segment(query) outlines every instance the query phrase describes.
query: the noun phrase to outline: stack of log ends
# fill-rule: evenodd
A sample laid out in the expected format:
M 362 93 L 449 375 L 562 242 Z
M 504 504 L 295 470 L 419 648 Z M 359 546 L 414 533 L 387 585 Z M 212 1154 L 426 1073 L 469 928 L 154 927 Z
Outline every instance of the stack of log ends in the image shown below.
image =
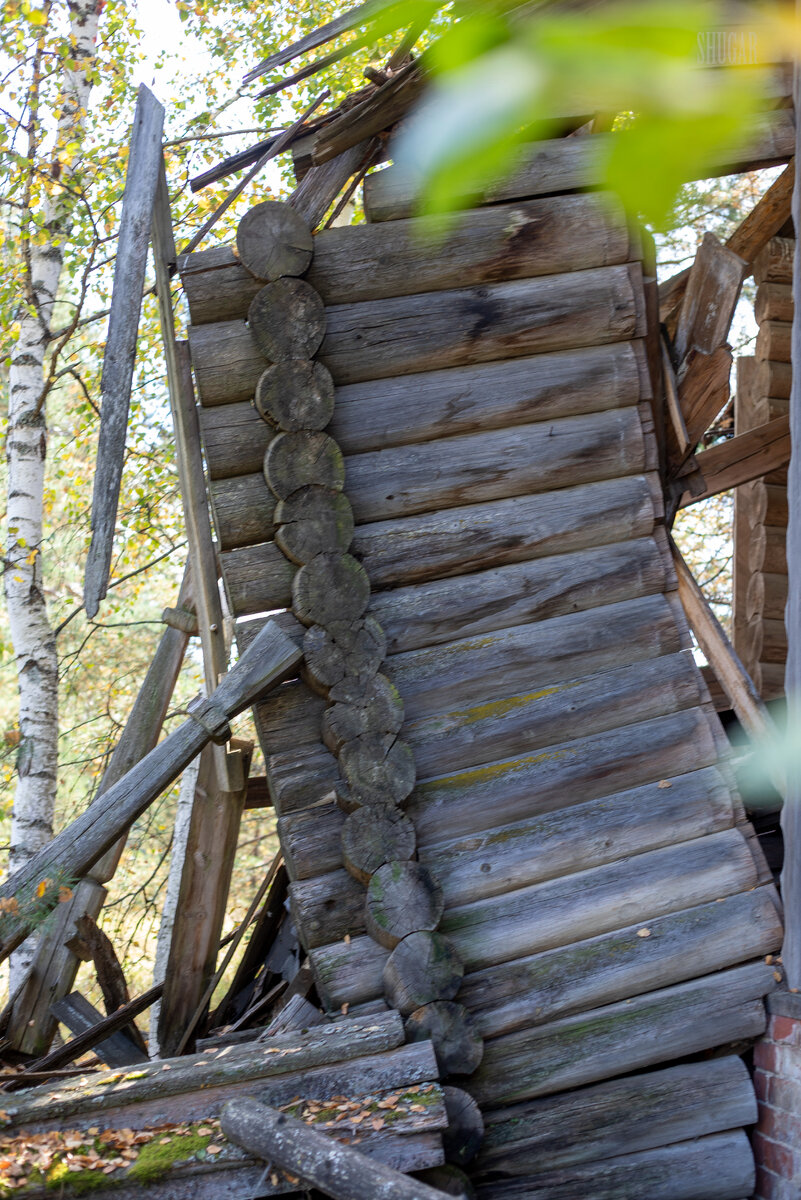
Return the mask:
M 393 950 L 383 968 L 383 981 L 385 1000 L 403 1016 L 409 1016 L 418 1009 L 435 1001 L 454 999 L 461 986 L 464 973 L 464 965 L 452 944 L 446 937 L 436 932 L 417 931 L 404 938 Z
M 412 821 L 396 807 L 364 807 L 356 810 L 347 817 L 341 835 L 343 863 L 350 874 L 361 883 L 366 886 L 374 874 L 387 863 L 411 859 L 416 850 L 416 834 Z
M 309 430 L 316 431 L 324 429 L 332 419 L 334 408 L 334 385 L 330 373 L 321 363 L 302 358 L 297 358 L 275 363 L 264 371 L 257 384 L 254 402 L 260 416 L 270 424 L 287 431 Z
M 358 689 L 351 684 L 349 700 L 337 700 L 325 711 L 323 719 L 323 741 L 334 753 L 338 753 L 344 744 L 366 735 L 394 736 L 400 732 L 404 719 L 404 704 L 397 689 L 384 674 L 376 674 L 373 678 L 366 681 Z
M 316 484 L 304 485 L 276 505 L 274 518 L 276 526 L 275 541 L 287 558 L 301 566 L 321 553 L 344 553 L 349 547 L 354 533 L 354 521 L 351 506 L 341 491 Z M 291 434 L 282 436 L 299 436 Z
M 374 941 L 392 951 L 404 937 L 419 931 L 435 931 L 445 910 L 442 889 L 429 870 L 418 862 L 395 860 L 385 864 L 376 871 L 370 880 L 367 890 L 365 917 L 366 929 Z
M 240 221 L 236 236 L 236 252 L 243 265 L 257 278 L 273 282 L 285 276 L 301 276 L 310 265 L 313 252 L 313 239 L 309 227 L 300 215 L 289 205 L 275 201 L 265 201 L 252 208 Z
M 356 804 L 361 805 L 377 805 L 400 804 L 410 796 L 416 781 L 416 771 L 414 755 L 410 746 L 399 738 L 378 734 L 366 734 L 342 746 L 338 756 L 341 773 Z
M 406 1039 L 411 1042 L 430 1040 L 433 1045 L 441 1075 L 446 1078 L 456 1075 L 469 1075 L 478 1068 L 483 1056 L 484 1043 L 476 1020 L 463 1005 L 450 1001 L 436 1001 L 420 1008 L 410 1015 L 405 1022 Z
M 280 279 L 266 285 L 254 298 L 248 309 L 248 326 L 258 348 L 270 363 L 279 363 L 294 359 L 311 359 L 322 343 L 326 326 L 325 308 L 319 294 L 305 281 L 297 279 Z
M 365 614 L 370 598 L 370 583 L 365 570 L 355 558 L 348 554 L 321 554 L 299 569 L 292 582 L 292 607 L 295 616 L 306 626 L 319 625 L 327 627 L 339 622 L 355 622 Z
M 465 1167 L 476 1158 L 484 1137 L 484 1123 L 481 1111 L 473 1097 L 463 1090 L 453 1086 L 445 1085 L 443 1092 L 448 1124 L 443 1134 L 443 1146 L 447 1162 L 458 1167 Z
M 312 485 L 342 493 L 345 477 L 344 459 L 336 442 L 324 432 L 311 430 L 297 430 L 278 434 L 271 442 L 264 457 L 264 476 L 269 487 L 279 501 L 286 500 L 299 490 Z
M 357 697 L 366 683 L 378 673 L 387 653 L 387 641 L 382 627 L 375 617 L 368 615 L 355 621 L 333 621 L 326 627 L 315 625 L 308 629 L 304 638 L 304 674 L 310 687 L 324 695 L 331 694 L 334 699 L 348 700 Z
M 476 1194 L 467 1174 L 458 1167 L 449 1163 L 442 1166 L 430 1168 L 416 1173 L 414 1177 L 447 1196 L 460 1200 L 475 1200 Z

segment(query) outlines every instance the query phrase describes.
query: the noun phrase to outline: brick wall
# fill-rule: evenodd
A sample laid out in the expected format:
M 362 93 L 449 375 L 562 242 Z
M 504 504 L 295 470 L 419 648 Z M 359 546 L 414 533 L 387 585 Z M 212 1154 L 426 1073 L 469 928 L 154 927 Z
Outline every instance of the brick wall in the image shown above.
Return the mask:
M 768 998 L 769 1020 L 767 1031 L 754 1050 L 755 1084 L 759 1105 L 759 1117 L 753 1139 L 757 1170 L 756 1200 L 801 1200 L 801 994 L 778 992 Z

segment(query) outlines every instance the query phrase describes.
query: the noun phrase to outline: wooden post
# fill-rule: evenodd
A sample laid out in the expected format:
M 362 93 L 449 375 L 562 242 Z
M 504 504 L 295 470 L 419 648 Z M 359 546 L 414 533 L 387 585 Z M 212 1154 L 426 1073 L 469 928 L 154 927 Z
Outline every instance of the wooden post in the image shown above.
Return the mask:
M 94 617 L 107 589 L 124 456 L 129 405 L 147 257 L 148 237 L 162 155 L 161 149 L 164 109 L 144 85 L 140 85 L 134 119 L 123 204 L 101 388 L 102 404 L 91 518 L 92 538 L 85 568 L 84 599 L 87 616 Z
M 785 684 L 787 699 L 787 729 L 788 745 L 797 746 L 801 712 L 801 239 L 797 236 L 795 242 L 792 285 L 794 306 L 791 349 L 792 375 L 790 406 L 790 433 L 793 447 L 788 472 L 788 519 L 787 538 L 788 599 L 785 617 L 788 645 Z M 784 842 L 784 862 L 781 879 L 785 914 L 785 939 L 783 949 L 783 962 L 789 988 L 801 988 L 801 763 L 796 753 L 788 762 L 786 796 L 781 819 Z M 792 209 L 794 225 L 797 232 L 801 229 L 801 130 L 796 123 L 795 175 Z M 801 113 L 801 68 L 796 64 L 794 74 L 794 96 L 795 114 Z M 801 2 L 797 1 L 797 8 L 801 12 Z

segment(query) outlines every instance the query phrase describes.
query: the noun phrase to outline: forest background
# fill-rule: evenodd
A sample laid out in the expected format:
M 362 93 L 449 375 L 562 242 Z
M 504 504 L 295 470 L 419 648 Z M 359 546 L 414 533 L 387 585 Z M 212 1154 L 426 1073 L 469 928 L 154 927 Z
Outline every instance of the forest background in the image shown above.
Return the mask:
M 362 67 L 387 59 L 396 39 L 385 38 L 286 94 L 255 101 L 240 92 L 241 77 L 257 60 L 321 24 L 344 8 L 335 0 L 247 4 L 217 0 L 102 0 L 90 95 L 80 139 L 56 146 L 54 121 L 65 60 L 69 57 L 68 6 L 61 0 L 4 0 L 0 34 L 0 433 L 6 434 L 9 367 L 25 302 L 25 259 L 20 253 L 20 213 L 56 193 L 68 176 L 75 201 L 53 324 L 66 334 L 51 369 L 43 538 L 40 549 L 48 617 L 56 634 L 60 720 L 56 829 L 88 805 L 161 635 L 161 609 L 175 601 L 185 559 L 185 540 L 155 299 L 144 299 L 110 593 L 93 621 L 82 610 L 82 591 L 98 427 L 101 366 L 130 127 L 138 83 L 150 85 L 166 108 L 166 159 L 177 245 L 184 245 L 224 197 L 232 181 L 191 194 L 188 179 L 227 154 L 251 145 L 269 130 L 284 127 L 326 86 L 331 89 L 331 107 L 363 82 Z M 135 825 L 100 921 L 117 948 L 133 993 L 149 986 L 172 841 L 177 785 Z M 657 242 L 663 278 L 689 264 L 704 230 L 726 237 L 770 184 L 776 172 L 764 171 L 684 187 Z M 691 509 L 680 518 L 679 540 L 725 625 L 730 615 L 731 499 L 725 496 Z M 19 742 L 17 667 L 5 611 L 0 607 L 0 867 L 5 867 Z M 245 813 L 226 929 L 239 922 L 278 845 L 268 810 Z M 255 181 L 203 245 L 230 242 L 242 212 L 264 197 L 284 198 L 293 187 L 289 155 Z M 733 331 L 735 353 L 748 353 L 755 331 L 752 294 L 747 284 Z M 176 711 L 199 690 L 202 674 L 199 652 L 193 644 L 173 703 Z M 38 89 L 39 119 L 30 119 L 31 88 Z M 90 971 L 76 985 L 94 1000 Z M 236 733 L 256 737 L 241 718 Z M 179 319 L 187 319 L 176 289 Z

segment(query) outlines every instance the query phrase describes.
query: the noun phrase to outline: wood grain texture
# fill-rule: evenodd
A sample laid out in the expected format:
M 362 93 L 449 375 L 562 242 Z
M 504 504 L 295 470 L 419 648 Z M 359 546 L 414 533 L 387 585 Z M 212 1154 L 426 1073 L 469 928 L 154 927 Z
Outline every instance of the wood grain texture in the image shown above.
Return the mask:
M 303 279 L 280 279 L 263 287 L 251 302 L 248 311 L 248 325 L 255 343 L 268 362 L 275 363 L 301 358 L 312 359 L 320 346 L 326 326 L 325 310 L 320 297 Z
M 794 238 L 777 236 L 770 239 L 760 252 L 754 263 L 754 276 L 758 285 L 768 282 L 777 282 L 787 284 L 792 284 L 792 273 L 794 250 Z
M 748 272 L 748 263 L 710 233 L 705 233 L 689 274 L 678 318 L 674 344 L 677 361 L 681 363 L 691 349 L 710 355 L 727 341 L 729 328 L 740 293 L 743 280 Z
M 310 483 L 295 490 L 277 504 L 275 511 L 276 532 L 275 541 L 287 558 L 300 566 L 319 554 L 328 553 L 344 553 L 350 546 L 354 529 L 352 508 L 344 494 L 326 486 Z
M 269 444 L 264 461 L 264 477 L 277 500 L 284 500 L 301 488 L 315 484 L 340 492 L 344 486 L 344 465 L 341 452 L 336 442 L 324 432 L 300 429 L 295 431 L 279 433 Z
M 334 410 L 334 389 L 330 374 L 321 363 L 302 358 L 294 358 L 273 364 L 262 374 L 257 384 L 254 403 L 257 411 L 264 420 L 285 431 L 306 430 L 323 430 L 329 423 Z
M 285 203 L 267 200 L 253 207 L 242 217 L 237 228 L 236 250 L 239 261 L 250 274 L 258 279 L 271 282 L 285 276 L 302 276 L 311 262 L 314 244 L 309 227 L 295 210 Z
M 787 568 L 786 545 L 786 527 L 759 525 L 751 530 L 748 551 L 748 567 L 751 572 L 765 571 L 780 574 L 786 573 Z
M 394 860 L 379 867 L 371 878 L 367 888 L 365 907 L 365 926 L 372 939 L 391 951 L 405 937 L 417 931 L 434 931 L 439 924 L 444 908 L 442 889 L 433 874 L 423 865 L 415 861 Z
M 260 473 L 209 481 L 209 496 L 215 532 L 219 546 L 224 551 L 240 547 L 261 543 L 275 535 L 274 515 L 276 500 Z
M 769 360 L 782 363 L 791 363 L 791 340 L 792 320 L 765 319 L 760 325 L 755 346 L 755 357 L 759 360 Z
M 787 283 L 765 282 L 757 288 L 754 311 L 755 319 L 759 325 L 766 321 L 792 322 L 794 310 L 791 285 Z

